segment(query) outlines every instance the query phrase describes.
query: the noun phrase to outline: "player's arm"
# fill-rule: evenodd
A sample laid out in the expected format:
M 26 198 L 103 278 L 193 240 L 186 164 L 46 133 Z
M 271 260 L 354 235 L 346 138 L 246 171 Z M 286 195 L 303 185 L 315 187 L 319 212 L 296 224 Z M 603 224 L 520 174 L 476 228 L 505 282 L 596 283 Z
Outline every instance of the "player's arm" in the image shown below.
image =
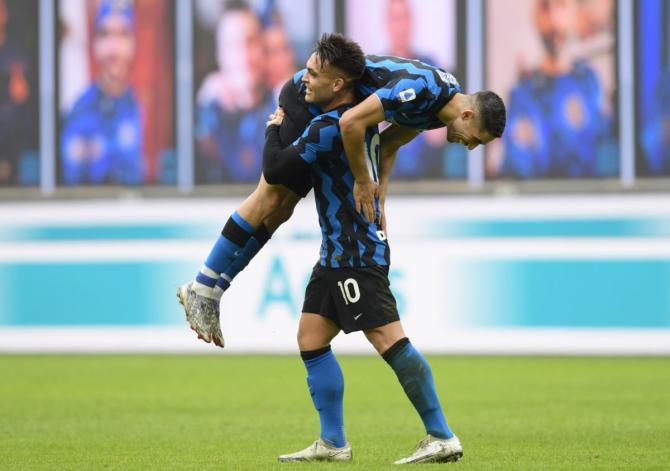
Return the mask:
M 382 230 L 386 231 L 386 221 L 384 208 L 390 175 L 400 147 L 408 143 L 418 135 L 421 131 L 392 124 L 382 131 L 381 135 L 379 173 L 379 188 L 378 193 L 380 205 Z
M 278 108 L 268 121 L 265 136 L 265 143 L 263 153 L 263 174 L 267 182 L 272 185 L 277 184 L 282 184 L 288 181 L 292 176 L 309 170 L 309 165 L 300 155 L 296 146 L 292 144 L 284 147 L 280 135 L 280 126 L 284 118 L 284 113 L 282 108 Z
M 365 154 L 365 133 L 367 128 L 376 125 L 384 120 L 384 109 L 379 98 L 374 93 L 359 104 L 345 112 L 340 119 L 339 124 L 346 156 L 355 179 L 353 193 L 357 212 L 361 210 L 368 221 L 373 221 L 375 217 L 375 209 L 374 200 L 377 189 L 368 170 Z
M 297 174 L 310 170 L 311 165 L 317 160 L 318 156 L 332 151 L 332 144 L 339 131 L 336 123 L 326 119 L 315 119 L 311 121 L 301 136 L 289 146 L 282 148 L 281 140 L 279 134 L 279 126 L 283 119 L 283 111 L 279 107 L 267 124 L 263 161 L 263 171 L 267 182 L 271 184 L 279 184 L 292 178 Z

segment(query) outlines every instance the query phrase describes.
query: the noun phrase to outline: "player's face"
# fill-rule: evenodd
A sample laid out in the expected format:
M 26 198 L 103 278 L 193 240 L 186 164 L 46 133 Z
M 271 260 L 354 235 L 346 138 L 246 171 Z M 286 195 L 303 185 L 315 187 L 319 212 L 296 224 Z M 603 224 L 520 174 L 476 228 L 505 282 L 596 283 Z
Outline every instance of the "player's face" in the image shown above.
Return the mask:
M 447 133 L 447 141 L 451 143 L 459 143 L 471 150 L 475 149 L 479 145 L 486 145 L 494 139 L 489 133 L 480 129 L 480 122 L 476 120 L 473 111 L 467 110 L 462 113 L 448 128 Z
M 314 52 L 308 60 L 306 66 L 307 72 L 303 75 L 302 81 L 306 86 L 305 102 L 312 103 L 318 105 L 324 105 L 332 101 L 338 84 L 337 82 L 342 79 L 335 74 L 331 67 L 322 63 Z
M 134 34 L 131 27 L 122 15 L 113 15 L 103 21 L 105 22 L 97 30 L 94 48 L 95 57 L 102 69 L 102 73 L 113 79 L 125 79 L 128 75 L 132 64 L 135 48 Z

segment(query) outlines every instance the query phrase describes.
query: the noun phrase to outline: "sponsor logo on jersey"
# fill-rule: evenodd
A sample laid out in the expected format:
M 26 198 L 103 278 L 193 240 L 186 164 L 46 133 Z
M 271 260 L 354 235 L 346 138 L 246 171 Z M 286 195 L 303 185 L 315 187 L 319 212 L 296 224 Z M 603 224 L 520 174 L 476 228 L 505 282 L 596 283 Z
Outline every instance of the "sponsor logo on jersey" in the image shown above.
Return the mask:
M 444 82 L 449 84 L 452 85 L 458 85 L 458 82 L 456 78 L 451 74 L 444 71 L 438 69 L 437 72 L 440 77 Z

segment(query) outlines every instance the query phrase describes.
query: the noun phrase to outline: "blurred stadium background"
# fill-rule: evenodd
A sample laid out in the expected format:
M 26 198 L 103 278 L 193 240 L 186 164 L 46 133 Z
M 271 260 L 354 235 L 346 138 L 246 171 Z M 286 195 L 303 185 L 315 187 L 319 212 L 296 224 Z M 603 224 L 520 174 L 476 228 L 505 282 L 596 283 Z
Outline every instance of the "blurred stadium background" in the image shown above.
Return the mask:
M 366 51 L 421 58 L 451 71 L 468 92 L 493 88 L 509 107 L 505 137 L 473 153 L 445 142 L 444 131 L 427 132 L 400 153 L 386 205 L 393 259 L 390 278 L 408 336 L 428 356 L 449 421 L 465 444 L 464 469 L 668 469 L 670 407 L 670 0 L 0 0 L 0 469 L 274 469 L 277 454 L 302 448 L 319 430 L 294 340 L 304 288 L 318 253 L 320 233 L 311 195 L 228 290 L 221 304 L 225 351 L 197 340 L 186 324 L 174 290 L 195 275 L 228 216 L 252 189 L 259 176 L 265 119 L 276 103 L 278 86 L 302 65 L 322 32 L 340 31 L 358 40 Z M 356 450 L 353 468 L 380 469 L 407 453 L 424 431 L 390 370 L 375 356 L 341 355 L 345 375 L 347 433 Z M 373 353 L 362 335 L 348 335 L 333 341 L 337 354 Z
M 177 286 L 194 275 L 228 215 L 252 189 L 259 176 L 264 123 L 276 102 L 278 87 L 304 63 L 321 32 L 340 31 L 359 41 L 366 52 L 414 56 L 443 67 L 459 78 L 466 91 L 490 88 L 502 95 L 509 109 L 505 138 L 469 153 L 457 145 L 447 145 L 441 130 L 425 133 L 399 156 L 387 203 L 393 259 L 392 282 L 408 332 L 422 349 L 437 353 L 670 354 L 670 1 L 664 0 L 515 0 L 513 8 L 501 0 L 312 0 L 194 1 L 0 0 L 0 352 L 213 351 L 193 338 L 173 295 Z M 309 196 L 223 298 L 223 320 L 229 352 L 292 352 L 303 289 L 317 254 L 320 237 L 313 202 Z M 362 337 L 339 338 L 340 352 L 371 352 Z M 113 13 L 118 5 L 129 7 L 119 19 Z

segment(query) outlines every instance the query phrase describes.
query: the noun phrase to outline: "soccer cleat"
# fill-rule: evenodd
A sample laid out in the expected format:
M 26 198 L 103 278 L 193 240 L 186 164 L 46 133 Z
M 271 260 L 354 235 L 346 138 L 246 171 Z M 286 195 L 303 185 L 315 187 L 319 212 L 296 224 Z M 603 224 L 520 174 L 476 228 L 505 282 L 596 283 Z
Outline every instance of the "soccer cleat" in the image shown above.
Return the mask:
M 441 439 L 428 434 L 426 437 L 419 442 L 414 453 L 408 457 L 395 461 L 395 464 L 428 463 L 435 463 L 454 462 L 460 460 L 463 454 L 463 449 L 459 439 L 455 436 L 449 439 Z
M 280 462 L 303 461 L 309 462 L 312 461 L 352 461 L 352 451 L 350 445 L 347 443 L 343 448 L 336 448 L 329 445 L 320 438 L 311 445 L 305 449 L 291 454 L 282 455 L 278 458 Z
M 187 320 L 192 330 L 194 330 L 200 339 L 208 343 L 212 342 L 219 347 L 224 347 L 224 342 L 220 326 L 219 317 L 219 301 L 198 294 L 193 288 L 193 283 L 189 282 L 181 286 L 177 291 L 177 295 L 179 302 L 183 305 Z

